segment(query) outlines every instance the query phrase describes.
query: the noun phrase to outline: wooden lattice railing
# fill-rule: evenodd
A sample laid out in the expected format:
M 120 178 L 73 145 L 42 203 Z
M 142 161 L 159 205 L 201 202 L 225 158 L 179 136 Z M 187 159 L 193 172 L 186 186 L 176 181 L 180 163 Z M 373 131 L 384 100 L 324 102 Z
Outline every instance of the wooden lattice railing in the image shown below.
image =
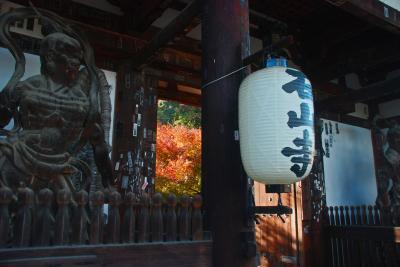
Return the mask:
M 328 224 L 325 229 L 327 244 L 328 266 L 336 267 L 369 266 L 400 266 L 400 227 L 388 226 L 383 222 L 380 211 L 377 207 L 367 206 L 346 207 L 341 206 L 339 207 L 329 207 L 326 211 L 326 217 Z
M 30 188 L 20 188 L 16 196 L 9 188 L 0 188 L 0 247 L 4 248 L 19 247 L 80 244 L 94 245 L 99 244 L 158 242 L 203 240 L 202 215 L 201 210 L 202 200 L 199 195 L 192 198 L 185 196 L 178 199 L 170 193 L 165 202 L 160 194 L 156 194 L 150 199 L 147 195 L 143 195 L 137 203 L 134 196 L 131 192 L 122 199 L 120 193 L 113 191 L 107 197 L 100 191 L 93 193 L 89 198 L 87 192 L 81 191 L 71 196 L 70 192 L 62 189 L 55 194 L 50 189 L 42 189 L 37 195 Z M 103 208 L 106 202 L 108 206 L 108 217 L 104 217 Z

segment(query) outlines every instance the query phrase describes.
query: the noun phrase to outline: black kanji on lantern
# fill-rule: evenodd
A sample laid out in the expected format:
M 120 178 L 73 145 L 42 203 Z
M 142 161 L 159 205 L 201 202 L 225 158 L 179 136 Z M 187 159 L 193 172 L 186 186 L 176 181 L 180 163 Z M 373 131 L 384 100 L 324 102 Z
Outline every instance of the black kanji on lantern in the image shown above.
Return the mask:
M 302 177 L 306 173 L 308 165 L 311 163 L 312 151 L 312 142 L 309 131 L 306 128 L 303 132 L 303 138 L 296 138 L 292 141 L 298 149 L 287 147 L 283 148 L 281 152 L 285 157 L 291 157 L 291 162 L 295 164 L 289 169 L 298 177 Z M 299 71 L 292 69 L 286 69 L 286 73 L 296 78 L 296 79 L 283 85 L 282 88 L 286 93 L 291 94 L 296 91 L 300 99 L 305 100 L 313 100 L 311 84 L 306 84 L 306 77 Z M 300 104 L 300 116 L 294 111 L 290 111 L 287 113 L 289 118 L 287 125 L 292 129 L 296 127 L 306 126 L 307 127 L 313 127 L 314 123 L 311 111 L 310 104 L 304 102 Z
M 306 78 L 302 72 L 292 69 L 286 69 L 286 73 L 297 78 L 298 79 L 292 80 L 294 81 L 289 82 L 282 86 L 282 89 L 289 94 L 295 92 L 293 91 L 297 91 L 298 94 L 301 99 L 306 99 L 313 100 L 312 91 L 311 85 L 305 83 Z
M 311 117 L 311 113 L 309 105 L 306 103 L 301 103 L 300 108 L 301 112 L 300 117 L 297 117 L 297 113 L 294 111 L 290 111 L 288 112 L 289 120 L 287 124 L 291 128 L 303 126 L 313 126 L 313 121 Z
M 292 157 L 290 162 L 295 163 L 291 168 L 291 171 L 295 173 L 297 177 L 302 177 L 305 173 L 309 164 L 311 163 L 311 158 L 312 150 L 311 152 L 312 143 L 309 132 L 305 129 L 303 132 L 303 138 L 297 138 L 292 142 L 300 149 L 295 149 L 288 147 L 283 148 L 281 152 L 284 156 L 288 157 Z M 294 157 L 292 156 L 299 155 L 299 157 Z

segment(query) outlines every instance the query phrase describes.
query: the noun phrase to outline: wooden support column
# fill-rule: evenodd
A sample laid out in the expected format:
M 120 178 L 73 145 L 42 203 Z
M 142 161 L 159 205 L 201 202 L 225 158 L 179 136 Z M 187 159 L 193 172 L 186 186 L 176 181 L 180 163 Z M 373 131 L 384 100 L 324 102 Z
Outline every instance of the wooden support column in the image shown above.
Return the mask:
M 224 78 L 202 89 L 202 190 L 204 198 L 205 224 L 206 229 L 212 231 L 213 237 L 213 266 L 224 267 L 254 266 L 255 245 L 249 242 L 255 235 L 246 215 L 248 187 L 247 177 L 243 170 L 239 148 L 239 141 L 235 139 L 235 133 L 238 129 L 238 90 L 245 71 Z M 242 58 L 248 56 L 249 50 L 248 0 L 204 0 L 202 28 L 203 68 L 202 72 L 204 85 L 242 66 Z

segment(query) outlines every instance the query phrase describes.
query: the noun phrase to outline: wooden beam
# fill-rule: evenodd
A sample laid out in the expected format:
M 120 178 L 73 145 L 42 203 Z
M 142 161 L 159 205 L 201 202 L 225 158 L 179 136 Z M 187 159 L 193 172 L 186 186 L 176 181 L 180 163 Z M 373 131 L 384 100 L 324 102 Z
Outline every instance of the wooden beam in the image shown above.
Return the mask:
M 56 13 L 64 18 L 75 27 L 83 31 L 86 35 L 93 46 L 101 47 L 101 50 L 107 54 L 114 55 L 116 60 L 122 60 L 124 53 L 128 54 L 130 59 L 136 53 L 149 43 L 148 39 L 153 38 L 153 34 L 149 35 L 148 33 L 141 34 L 120 26 L 124 24 L 123 17 L 100 10 L 72 1 L 60 1 L 61 5 L 56 5 L 54 0 L 37 0 L 32 2 L 36 7 L 49 10 Z M 201 51 L 198 41 L 182 36 L 173 44 L 167 44 L 177 50 L 182 50 L 187 53 L 191 53 L 200 56 Z M 12 2 L 25 6 L 29 6 L 28 0 L 13 0 Z M 159 29 L 154 27 L 149 27 L 149 32 Z M 117 0 L 116 4 L 121 4 Z M 154 37 L 158 34 L 154 32 Z
M 340 86 L 331 82 L 323 82 L 316 80 L 311 80 L 312 87 L 314 92 L 318 99 L 319 92 L 325 95 L 334 96 L 338 96 L 343 94 L 352 89 L 348 89 L 350 88 Z
M 400 20 L 398 19 L 400 16 L 400 11 L 386 4 L 379 0 L 354 0 L 338 1 L 326 0 L 326 1 L 335 5 L 348 12 L 376 25 L 400 35 Z
M 287 36 L 272 44 L 265 47 L 251 55 L 250 55 L 243 59 L 243 66 L 244 66 L 248 65 L 257 61 L 263 57 L 270 51 L 279 48 L 283 48 L 293 44 L 293 40 L 294 41 L 292 36 Z
M 334 47 L 328 48 L 322 45 L 317 41 L 305 44 L 304 54 L 307 58 L 304 67 L 304 71 L 310 79 L 322 81 L 329 81 L 333 79 L 341 77 L 348 73 L 363 73 L 370 72 L 375 73 L 381 69 L 389 66 L 398 66 L 400 63 L 400 51 L 398 48 L 400 44 L 400 38 L 397 36 L 379 29 L 374 29 L 363 34 L 353 39 Z
M 179 91 L 177 90 L 173 90 L 162 88 L 158 88 L 158 98 L 167 100 L 171 100 L 176 101 L 180 103 L 194 106 L 201 107 L 201 95 L 197 95 Z
M 144 73 L 148 75 L 156 77 L 163 80 L 173 80 L 180 84 L 190 86 L 196 88 L 200 88 L 201 86 L 200 82 L 201 83 L 200 79 L 197 78 L 199 77 L 192 77 L 183 75 L 172 71 L 164 70 L 157 69 L 149 67 L 144 68 Z
M 170 48 L 184 52 L 185 52 L 201 57 L 202 52 L 201 47 L 201 42 L 185 36 L 184 35 L 180 35 L 174 39 L 172 43 L 168 43 L 165 47 Z
M 400 85 L 400 76 L 381 82 L 367 86 L 358 90 L 352 90 L 351 92 L 344 94 L 340 96 L 333 97 L 320 101 L 315 104 L 315 108 L 317 112 L 321 112 L 325 110 L 332 110 L 336 111 L 340 113 L 346 113 L 346 106 L 353 105 L 358 102 L 364 102 L 383 97 L 396 93 L 400 93 L 399 83 Z
M 203 1 L 201 0 L 194 0 L 167 26 L 161 31 L 152 39 L 148 45 L 138 52 L 138 55 L 131 60 L 127 62 L 131 67 L 139 67 L 145 63 L 157 51 L 164 46 L 170 41 L 178 34 L 183 31 L 188 24 L 193 20 L 193 18 L 199 14 Z
M 120 2 L 121 10 L 123 10 L 124 14 L 123 16 L 126 23 L 125 27 L 130 28 L 134 30 L 142 32 L 146 30 L 157 18 L 161 16 L 167 7 L 168 6 L 164 4 L 165 0 L 156 0 L 148 1 L 150 0 L 139 1 L 135 1 L 125 0 Z

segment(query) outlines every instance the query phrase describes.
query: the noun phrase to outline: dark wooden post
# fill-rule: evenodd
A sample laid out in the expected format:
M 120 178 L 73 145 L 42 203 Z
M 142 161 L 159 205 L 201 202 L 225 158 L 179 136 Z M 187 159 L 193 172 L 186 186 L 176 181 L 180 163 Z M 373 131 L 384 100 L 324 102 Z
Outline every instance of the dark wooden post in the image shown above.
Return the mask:
M 91 195 L 92 210 L 91 219 L 90 233 L 89 240 L 90 244 L 97 244 L 102 243 L 103 237 L 103 229 L 104 225 L 103 210 L 102 210 L 104 202 L 104 196 L 103 192 L 99 191 L 98 191 Z
M 381 225 L 381 222 L 379 212 L 379 208 L 376 206 L 374 206 L 374 219 L 375 225 Z
M 115 191 L 112 191 L 109 197 L 109 211 L 108 215 L 107 232 L 108 237 L 107 239 L 108 243 L 119 243 L 120 241 L 120 219 L 119 206 L 121 202 L 121 196 L 119 192 Z
M 10 189 L 6 187 L 2 187 L 1 189 L 0 187 L 0 248 L 4 247 L 6 246 L 9 239 L 9 232 L 10 228 L 9 221 L 10 216 L 9 215 L 9 207 L 8 207 L 12 199 L 12 194 L 13 196 L 11 189 Z
M 344 237 L 341 241 L 342 253 L 343 253 L 342 257 L 344 266 L 348 266 L 349 265 L 351 260 L 351 256 L 349 253 L 350 248 L 349 247 L 349 240 Z M 345 210 L 349 208 L 346 205 L 345 207 L 341 206 L 339 207 L 340 213 L 340 225 L 344 227 L 349 225 L 348 224 L 347 217 L 347 213 L 345 213 Z
M 367 209 L 366 205 L 362 205 L 361 207 L 362 211 L 362 225 L 368 225 L 367 213 Z
M 34 200 L 34 193 L 31 189 L 27 188 L 23 188 L 18 190 L 18 199 L 20 206 L 16 215 L 16 224 L 14 227 L 14 246 L 21 247 L 29 246 L 31 241 L 32 219 L 32 211 Z
M 361 211 L 360 206 L 356 206 L 356 217 L 357 225 L 361 225 L 363 224 L 362 221 Z
M 147 194 L 143 194 L 141 197 L 140 202 L 140 209 L 138 217 L 138 241 L 139 243 L 148 241 L 148 232 L 149 212 L 149 198 Z
M 77 205 L 77 206 L 74 212 L 72 223 L 72 242 L 75 244 L 85 244 L 88 239 L 88 223 L 90 222 L 86 211 L 86 205 L 88 201 L 88 194 L 86 191 L 82 190 L 75 194 L 75 201 Z
M 327 262 L 327 266 L 333 266 L 332 247 L 333 249 L 332 243 L 332 239 L 330 234 L 326 231 L 324 232 L 325 240 L 325 246 L 326 250 L 325 254 L 328 256 L 326 258 Z M 327 226 L 331 226 L 331 215 L 329 211 L 329 207 L 325 207 L 323 210 L 323 212 L 322 217 Z
M 56 222 L 55 239 L 54 241 L 56 245 L 65 245 L 69 243 L 70 221 L 69 208 L 68 206 L 71 200 L 71 192 L 67 190 L 63 189 L 59 191 L 58 192 L 56 198 L 58 206 L 58 208 L 56 218 Z
M 239 143 L 237 139 L 238 121 L 238 90 L 245 72 L 239 72 L 224 78 L 214 83 L 208 84 L 242 66 L 242 58 L 249 54 L 248 0 L 205 0 L 203 8 L 202 33 L 202 44 L 203 54 L 202 67 L 203 78 L 202 101 L 202 190 L 204 198 L 205 220 L 205 228 L 212 231 L 214 248 L 213 253 L 213 265 L 221 267 L 254 266 L 255 246 L 254 240 L 249 242 L 248 237 L 254 236 L 252 225 L 248 222 L 247 205 L 248 183 L 247 177 L 243 170 L 240 156 Z
M 181 205 L 179 216 L 179 239 L 180 241 L 184 241 L 189 240 L 190 232 L 190 223 L 189 205 L 190 201 L 189 197 L 185 195 L 181 197 L 180 202 L 180 207 Z
M 344 207 L 345 211 L 345 222 L 346 226 L 350 226 L 351 222 L 350 224 L 350 211 L 348 206 L 346 206 Z
M 151 231 L 152 241 L 155 242 L 159 242 L 163 241 L 163 219 L 161 207 L 162 205 L 162 197 L 160 193 L 156 193 L 153 197 L 152 201 L 151 220 Z
M 38 197 L 39 206 L 36 212 L 36 215 L 34 219 L 33 236 L 33 242 L 32 242 L 34 246 L 46 246 L 50 245 L 51 231 L 53 229 L 55 220 L 51 211 L 51 207 L 53 200 L 53 192 L 49 189 L 45 188 L 45 189 L 40 190 Z
M 166 225 L 166 241 L 176 241 L 177 239 L 177 218 L 175 209 L 176 209 L 177 200 L 175 195 L 173 194 L 169 194 L 167 200 L 168 207 L 167 210 L 165 217 Z
M 338 254 L 337 245 L 338 241 L 336 237 L 334 237 L 330 236 L 331 240 L 332 248 L 330 256 L 332 257 L 331 262 L 332 262 L 332 266 L 338 266 Z M 334 209 L 331 205 L 331 207 L 329 207 L 329 212 L 330 216 L 329 223 L 330 226 L 335 226 L 335 218 Z
M 126 243 L 130 243 L 134 242 L 135 238 L 135 218 L 136 220 L 135 212 L 133 207 L 135 203 L 135 197 L 133 193 L 129 192 L 130 193 L 126 194 L 125 201 L 125 206 L 124 217 L 122 227 L 122 231 L 121 235 L 122 242 Z
M 352 206 L 350 207 L 351 217 L 351 225 L 355 225 L 357 224 L 356 217 L 355 211 L 356 213 L 354 206 Z
M 193 200 L 192 216 L 192 240 L 196 241 L 198 240 L 202 240 L 203 238 L 203 219 L 201 211 L 202 203 L 202 198 L 200 195 L 196 195 Z
M 368 225 L 374 225 L 373 209 L 373 208 L 370 204 L 368 207 Z

